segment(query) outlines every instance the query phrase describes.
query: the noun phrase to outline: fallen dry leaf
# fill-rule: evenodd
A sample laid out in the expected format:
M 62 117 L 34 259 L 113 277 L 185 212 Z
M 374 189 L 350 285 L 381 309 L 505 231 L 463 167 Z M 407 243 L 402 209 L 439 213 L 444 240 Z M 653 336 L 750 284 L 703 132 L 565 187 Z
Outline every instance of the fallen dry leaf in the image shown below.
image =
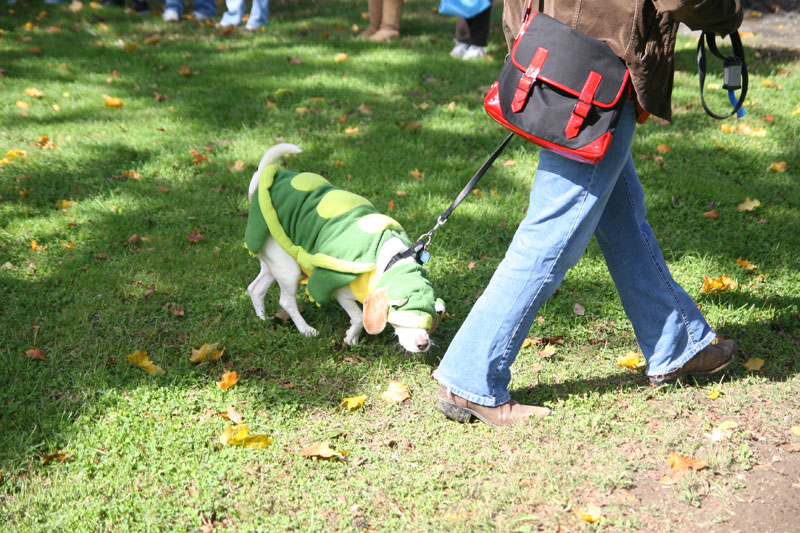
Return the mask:
M 343 398 L 339 408 L 345 409 L 348 411 L 352 411 L 359 408 L 363 406 L 367 398 L 365 395 L 361 395 L 353 397 L 347 397 Z
M 124 104 L 121 98 L 116 97 L 112 97 L 105 95 L 105 106 L 115 108 L 123 108 Z
M 672 469 L 672 473 L 675 474 L 691 469 L 696 470 L 701 470 L 707 468 L 708 464 L 704 459 L 688 458 L 680 455 L 674 452 L 671 452 L 668 457 L 668 463 Z
M 243 418 L 241 414 L 232 406 L 227 406 L 225 414 L 229 420 L 237 424 L 241 424 L 243 422 Z
M 719 218 L 719 214 L 717 210 L 716 209 L 712 209 L 712 210 L 702 213 L 702 216 L 708 217 L 713 219 L 714 220 L 720 219 Z
M 646 362 L 642 354 L 632 351 L 628 351 L 623 357 L 619 358 L 617 362 L 617 366 L 623 366 L 635 370 L 643 368 L 646 366 Z
M 552 357 L 556 350 L 556 346 L 552 344 L 547 344 L 543 349 L 538 351 L 539 356 L 543 358 L 548 358 Z
M 24 92 L 28 96 L 33 98 L 40 99 L 44 96 L 44 94 L 41 90 L 34 88 L 26 88 Z
M 191 242 L 196 243 L 200 241 L 204 240 L 204 236 L 201 230 L 199 229 L 193 229 L 190 233 L 186 238 Z
M 410 394 L 405 384 L 397 381 L 391 381 L 386 391 L 382 392 L 380 396 L 385 402 L 394 403 L 402 402 L 410 398 Z
M 265 449 L 274 441 L 265 434 L 249 435 L 249 429 L 247 424 L 239 424 L 232 426 L 227 423 L 219 440 L 223 446 L 233 445 L 248 448 L 254 448 Z
M 420 172 L 416 167 L 414 170 L 410 171 L 412 178 L 418 181 L 424 181 L 426 177 L 426 175 L 424 172 Z
M 590 523 L 594 523 L 599 522 L 603 520 L 602 511 L 597 505 L 593 503 L 589 503 L 586 507 L 580 509 L 576 509 L 575 513 L 578 518 L 585 521 Z
M 346 53 L 339 53 L 334 57 L 334 61 L 338 63 L 338 62 L 342 62 L 347 60 L 348 57 Z
M 298 452 L 301 456 L 325 459 L 332 459 L 330 458 L 342 459 L 347 452 L 348 451 L 336 451 L 330 448 L 330 443 L 327 441 L 318 442 Z
M 27 109 L 31 106 L 25 101 L 21 100 L 17 100 L 16 102 L 16 106 L 22 109 Z
M 774 162 L 770 164 L 770 170 L 780 173 L 784 173 L 787 169 L 787 165 L 786 161 L 777 161 L 779 162 Z
M 752 271 L 758 268 L 758 266 L 749 262 L 750 261 L 743 260 L 741 257 L 736 259 L 737 264 L 738 264 L 743 268 L 748 271 Z
M 737 211 L 741 212 L 746 211 L 751 211 L 757 208 L 762 208 L 763 204 L 759 200 L 746 197 L 745 201 L 737 206 Z
M 712 400 L 714 400 L 718 398 L 721 394 L 722 393 L 721 389 L 717 386 L 713 388 L 712 388 L 707 397 Z
M 149 374 L 164 373 L 164 371 L 160 366 L 156 365 L 150 361 L 146 350 L 137 350 L 134 352 L 127 355 L 128 363 L 139 367 Z
M 656 148 L 656 152 L 660 154 L 665 154 L 671 151 L 671 147 L 668 145 L 663 143 L 659 143 Z
M 212 361 L 218 361 L 222 356 L 225 350 L 224 346 L 221 351 L 218 348 L 219 342 L 211 344 L 204 343 L 200 348 L 196 349 L 192 348 L 192 354 L 190 358 L 190 361 L 195 363 L 205 361 L 207 358 Z
M 236 371 L 225 371 L 217 385 L 221 389 L 225 390 L 232 387 L 238 383 L 239 379 L 238 375 Z
M 46 360 L 45 356 L 41 349 L 37 348 L 33 348 L 26 351 L 24 354 L 32 360 Z
M 750 358 L 743 364 L 744 368 L 749 371 L 760 371 L 762 368 L 765 362 L 762 358 Z
M 573 307 L 573 313 L 578 316 L 584 316 L 585 314 L 585 307 L 578 303 L 575 303 Z
M 791 434 L 796 436 L 800 436 L 800 426 L 795 425 L 790 428 L 790 432 Z
M 710 294 L 736 289 L 737 283 L 728 276 L 724 275 L 716 279 L 712 279 L 708 276 L 704 277 L 701 293 Z

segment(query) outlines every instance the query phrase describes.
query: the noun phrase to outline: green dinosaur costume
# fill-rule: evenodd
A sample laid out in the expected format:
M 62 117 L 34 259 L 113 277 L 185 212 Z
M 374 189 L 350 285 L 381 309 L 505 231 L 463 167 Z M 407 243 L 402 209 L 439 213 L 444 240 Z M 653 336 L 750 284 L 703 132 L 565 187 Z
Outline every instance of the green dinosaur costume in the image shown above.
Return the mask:
M 297 173 L 278 169 L 277 165 L 268 165 L 262 171 L 257 192 L 252 199 L 245 236 L 245 246 L 253 255 L 261 249 L 269 235 L 296 260 L 303 270 L 310 273 L 306 290 L 313 301 L 324 303 L 330 301 L 335 290 L 352 282 L 363 275 L 368 276 L 376 270 L 375 259 L 381 246 L 391 237 L 398 237 L 409 247 L 412 241 L 396 221 L 378 212 L 370 202 L 362 197 L 335 187 L 321 176 L 310 173 Z M 395 266 L 379 277 L 373 277 L 369 283 L 370 292 L 387 286 L 389 299 L 397 304 L 389 311 L 388 322 L 396 326 L 430 328 L 435 314 L 435 294 L 422 266 L 414 263 Z

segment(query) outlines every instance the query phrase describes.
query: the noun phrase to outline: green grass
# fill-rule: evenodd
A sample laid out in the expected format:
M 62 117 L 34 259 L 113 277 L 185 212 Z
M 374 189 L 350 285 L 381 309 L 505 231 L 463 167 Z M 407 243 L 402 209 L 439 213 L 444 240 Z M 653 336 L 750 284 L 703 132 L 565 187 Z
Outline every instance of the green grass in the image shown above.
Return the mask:
M 222 36 L 219 29 L 190 20 L 173 25 L 107 8 L 72 13 L 63 5 L 22 4 L 0 21 L 1 155 L 18 148 L 29 154 L 0 166 L 0 529 L 9 531 L 196 530 L 208 519 L 227 530 L 470 530 L 595 529 L 571 514 L 590 500 L 604 505 L 602 528 L 639 530 L 664 525 L 662 501 L 631 503 L 619 494 L 669 473 L 668 452 L 707 458 L 711 467 L 667 486 L 663 497 L 690 507 L 712 496 L 729 503 L 737 492 L 737 476 L 753 467 L 763 450 L 753 433 L 786 443 L 790 426 L 800 424 L 797 406 L 800 332 L 800 193 L 796 145 L 800 122 L 800 61 L 790 53 L 764 50 L 752 57 L 747 123 L 767 130 L 765 138 L 724 133 L 699 107 L 692 41 L 679 41 L 673 126 L 650 122 L 641 128 L 632 149 L 648 196 L 649 218 L 674 275 L 696 300 L 715 329 L 740 341 L 743 356 L 765 359 L 764 372 L 752 373 L 734 363 L 716 401 L 706 397 L 716 382 L 651 390 L 644 376 L 615 364 L 636 342 L 595 242 L 544 308 L 530 335 L 563 335 L 565 342 L 549 360 L 526 348 L 515 363 L 512 392 L 518 399 L 553 407 L 555 415 L 537 424 L 501 430 L 446 422 L 437 409 L 431 372 L 499 260 L 525 210 L 537 154 L 533 146 L 516 139 L 481 183 L 482 196 L 469 196 L 434 239 L 429 273 L 449 312 L 426 356 L 408 356 L 387 333 L 342 350 L 347 317 L 338 307 L 305 306 L 304 315 L 321 335 L 304 339 L 291 325 L 257 320 L 244 290 L 259 268 L 242 247 L 249 178 L 265 149 L 280 140 L 299 144 L 305 152 L 288 160 L 291 168 L 316 172 L 368 198 L 400 221 L 413 237 L 426 231 L 505 134 L 482 111 L 482 94 L 500 69 L 505 52 L 497 9 L 487 60 L 465 63 L 449 58 L 454 20 L 435 14 L 432 3 L 412 0 L 406 4 L 401 41 L 387 45 L 352 39 L 366 2 L 274 2 L 266 31 Z M 219 445 L 225 421 L 206 412 L 232 405 L 254 431 L 275 439 L 266 451 Z M 347 460 L 320 461 L 298 456 L 299 450 L 326 438 Z M 703 277 L 725 274 L 739 282 L 737 291 L 710 296 L 700 293 Z M 220 362 L 192 364 L 191 348 L 217 341 L 227 348 Z M 404 381 L 411 392 L 410 402 L 388 406 L 378 397 L 391 380 Z M 150 375 L 127 363 L 126 354 L 145 349 L 166 374 Z M 730 441 L 711 443 L 701 435 L 729 418 L 740 424 Z M 364 408 L 350 413 L 336 409 L 343 396 L 368 395 Z M 224 392 L 215 385 L 225 368 L 241 374 L 240 384 Z M 758 198 L 765 207 L 751 212 L 736 211 L 745 197 Z M 724 109 L 725 96 L 708 89 L 714 109 Z M 104 94 L 124 100 L 121 110 L 104 106 Z M 739 256 L 759 266 L 750 274 L 734 263 Z M 45 352 L 45 362 L 23 356 L 34 346 Z M 267 312 L 278 311 L 276 289 L 268 293 Z M 650 158 L 662 142 L 672 149 L 659 160 Z M 36 145 L 44 134 L 58 147 L 52 151 Z M 60 451 L 67 458 L 42 464 L 41 457 Z M 194 229 L 205 235 L 197 244 L 185 238 Z M 775 161 L 787 161 L 784 174 L 769 169 Z M 721 213 L 717 221 L 700 215 L 713 207 Z M 27 87 L 43 91 L 41 100 L 25 95 Z M 584 317 L 572 313 L 576 301 L 587 309 Z M 194 165 L 191 149 L 209 157 Z M 780 84 L 782 90 L 761 85 L 760 78 Z

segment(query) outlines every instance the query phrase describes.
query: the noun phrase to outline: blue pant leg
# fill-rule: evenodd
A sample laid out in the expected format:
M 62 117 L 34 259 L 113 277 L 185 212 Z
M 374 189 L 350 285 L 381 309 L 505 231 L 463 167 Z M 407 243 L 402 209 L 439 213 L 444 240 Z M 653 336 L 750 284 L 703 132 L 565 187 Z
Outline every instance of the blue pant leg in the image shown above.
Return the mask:
M 646 216 L 644 193 L 631 157 L 629 157 L 597 227 L 595 234 L 627 315 L 633 326 L 638 342 L 647 361 L 647 375 L 662 375 L 678 368 L 713 340 L 715 334 L 703 317 L 696 304 L 681 286 L 672 278 Z
M 172 10 L 176 11 L 179 15 L 183 15 L 183 0 L 166 0 L 164 10 Z
M 635 124 L 633 105 L 629 104 L 625 109 L 606 157 L 595 166 L 569 160 L 551 152 L 541 151 L 539 165 L 531 192 L 528 213 L 518 228 L 506 253 L 484 292 L 475 304 L 451 343 L 433 376 L 457 395 L 482 405 L 495 406 L 507 402 L 510 398 L 507 388 L 511 377 L 510 369 L 541 305 L 558 287 L 568 269 L 580 259 L 605 208 L 606 203 L 629 156 Z
M 210 17 L 216 16 L 216 4 L 214 0 L 194 0 L 194 11 Z
M 240 25 L 244 16 L 246 7 L 245 0 L 226 0 L 226 11 L 223 15 L 220 21 L 220 26 L 236 26 Z
M 247 24 L 247 29 L 256 29 L 269 23 L 268 22 L 269 0 L 252 0 L 252 5 Z

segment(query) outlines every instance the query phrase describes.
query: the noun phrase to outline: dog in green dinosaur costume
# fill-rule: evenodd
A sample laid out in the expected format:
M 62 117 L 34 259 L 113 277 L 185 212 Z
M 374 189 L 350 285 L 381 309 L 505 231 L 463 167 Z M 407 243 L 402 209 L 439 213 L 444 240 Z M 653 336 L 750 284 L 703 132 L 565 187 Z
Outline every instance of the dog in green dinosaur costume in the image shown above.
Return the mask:
M 275 163 L 283 155 L 301 152 L 297 146 L 284 143 L 268 149 L 254 174 L 249 187 L 250 208 L 245 236 L 245 247 L 261 261 L 261 272 L 247 288 L 257 315 L 265 320 L 264 296 L 275 280 L 280 288 L 279 302 L 300 332 L 307 336 L 317 336 L 317 331 L 306 323 L 297 308 L 296 292 L 302 282 L 310 299 L 321 304 L 335 299 L 349 315 L 351 324 L 343 340 L 349 345 L 356 344 L 363 329 L 370 334 L 381 333 L 387 322 L 393 325 L 401 345 L 409 352 L 425 352 L 430 346 L 429 333 L 434 329 L 444 308 L 443 302 L 437 299 L 426 273 L 413 257 L 402 259 L 387 267 L 393 257 L 411 246 L 412 242 L 401 226 L 394 220 L 378 212 L 367 199 L 334 186 L 321 176 L 311 173 L 298 173 L 280 169 Z

